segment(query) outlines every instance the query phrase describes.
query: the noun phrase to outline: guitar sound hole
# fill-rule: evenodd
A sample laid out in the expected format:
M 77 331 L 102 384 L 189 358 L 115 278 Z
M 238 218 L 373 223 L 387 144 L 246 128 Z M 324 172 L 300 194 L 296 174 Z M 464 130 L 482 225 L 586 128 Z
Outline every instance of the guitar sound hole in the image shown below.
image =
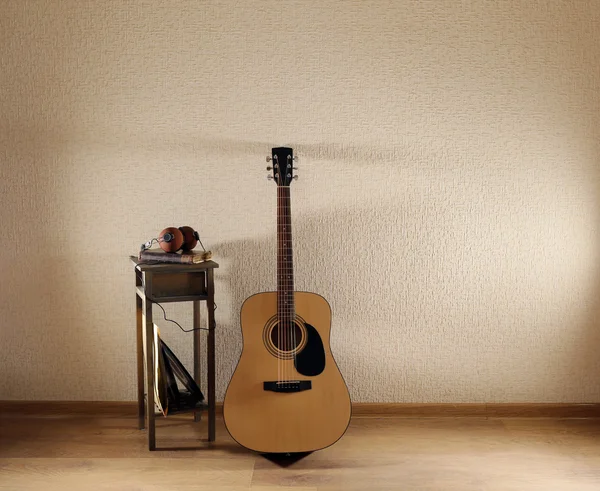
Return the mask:
M 301 344 L 303 336 L 302 331 L 296 323 L 286 322 L 277 323 L 272 327 L 270 336 L 272 344 L 279 350 L 285 352 L 289 352 L 294 350 Z

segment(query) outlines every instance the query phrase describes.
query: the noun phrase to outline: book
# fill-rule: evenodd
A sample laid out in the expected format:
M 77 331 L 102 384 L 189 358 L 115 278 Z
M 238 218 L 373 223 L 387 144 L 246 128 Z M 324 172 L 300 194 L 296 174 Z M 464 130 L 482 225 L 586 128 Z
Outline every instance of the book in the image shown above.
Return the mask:
M 197 264 L 211 259 L 212 255 L 211 251 L 201 251 L 195 252 L 193 251 L 176 253 L 166 252 L 161 249 L 148 249 L 140 251 L 138 258 L 140 261 L 147 262 L 161 262 L 168 263 L 191 264 Z

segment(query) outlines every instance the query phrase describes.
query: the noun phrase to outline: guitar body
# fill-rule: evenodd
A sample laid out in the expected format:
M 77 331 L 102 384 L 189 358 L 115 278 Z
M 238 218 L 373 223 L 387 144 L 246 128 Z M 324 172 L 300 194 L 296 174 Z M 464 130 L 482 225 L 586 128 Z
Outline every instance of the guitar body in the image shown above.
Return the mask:
M 245 448 L 264 453 L 290 453 L 315 451 L 331 445 L 341 438 L 349 424 L 351 413 L 349 392 L 330 350 L 331 309 L 324 298 L 314 293 L 292 292 L 295 305 L 293 328 L 282 332 L 278 312 L 277 291 L 254 294 L 246 300 L 241 309 L 241 326 L 243 337 L 243 350 L 238 364 L 227 389 L 223 407 L 225 425 L 233 438 Z

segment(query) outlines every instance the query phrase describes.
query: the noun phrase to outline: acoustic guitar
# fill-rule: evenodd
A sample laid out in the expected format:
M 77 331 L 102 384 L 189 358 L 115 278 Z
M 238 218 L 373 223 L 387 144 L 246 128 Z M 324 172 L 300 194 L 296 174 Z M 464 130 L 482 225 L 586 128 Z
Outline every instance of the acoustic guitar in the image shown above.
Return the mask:
M 223 411 L 226 428 L 234 440 L 248 449 L 263 453 L 299 453 L 315 451 L 330 446 L 343 436 L 349 424 L 351 413 L 351 403 L 348 389 L 330 350 L 331 308 L 323 297 L 315 293 L 294 291 L 290 186 L 293 178 L 293 148 L 280 147 L 272 149 L 272 156 L 266 159 L 272 163 L 270 178 L 277 184 L 277 291 L 258 293 L 245 300 L 240 313 L 243 347 L 241 355 L 226 392 Z

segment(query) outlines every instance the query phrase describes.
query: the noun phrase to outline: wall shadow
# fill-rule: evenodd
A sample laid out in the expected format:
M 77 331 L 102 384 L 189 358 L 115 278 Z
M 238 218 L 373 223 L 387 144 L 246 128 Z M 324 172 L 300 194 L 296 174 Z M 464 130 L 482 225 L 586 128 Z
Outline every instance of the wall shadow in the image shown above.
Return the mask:
M 559 288 L 556 299 L 548 295 L 539 299 L 535 291 L 527 292 L 527 285 L 535 280 L 536 272 L 505 261 L 503 257 L 518 256 L 520 250 L 502 247 L 492 252 L 483 248 L 471 257 L 465 248 L 484 231 L 464 220 L 461 226 L 438 215 L 435 209 L 414 205 L 387 207 L 382 202 L 381 207 L 328 210 L 294 217 L 295 289 L 319 293 L 331 303 L 333 314 L 331 340 L 332 350 L 355 401 L 422 402 L 479 402 L 510 401 L 545 402 L 589 400 L 600 385 L 591 375 L 585 382 L 579 380 L 582 373 L 593 373 L 598 363 L 594 350 L 600 340 L 596 317 L 592 322 L 569 326 L 571 343 L 561 348 L 553 337 L 560 329 L 547 308 L 555 304 L 569 309 L 569 318 L 581 317 L 581 306 L 574 310 L 565 303 L 565 291 Z M 221 371 L 217 393 L 220 401 L 241 352 L 239 309 L 246 298 L 257 292 L 276 290 L 275 234 L 261 238 L 222 242 L 211 247 L 222 267 L 216 276 L 218 295 L 227 306 L 219 313 L 219 365 Z M 552 330 L 548 338 L 545 331 L 547 321 Z M 596 311 L 599 304 L 595 299 L 591 310 Z M 553 360 L 548 354 L 556 352 L 560 355 Z M 537 341 L 531 340 L 530 326 Z

